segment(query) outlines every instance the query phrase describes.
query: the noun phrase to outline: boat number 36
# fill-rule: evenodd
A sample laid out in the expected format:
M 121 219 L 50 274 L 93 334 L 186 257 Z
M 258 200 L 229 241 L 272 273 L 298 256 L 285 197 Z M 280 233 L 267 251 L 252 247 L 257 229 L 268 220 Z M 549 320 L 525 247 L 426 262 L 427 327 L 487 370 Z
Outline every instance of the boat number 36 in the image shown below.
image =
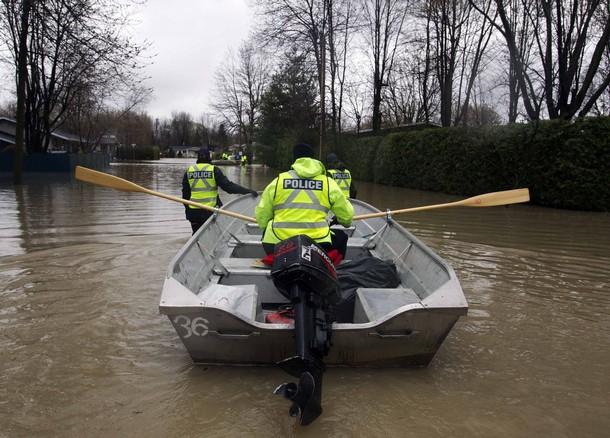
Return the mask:
M 193 335 L 198 336 L 206 336 L 208 333 L 208 320 L 202 317 L 197 317 L 192 319 L 184 315 L 177 315 L 173 320 L 174 324 L 183 328 L 186 332 L 183 336 L 183 338 L 188 338 Z

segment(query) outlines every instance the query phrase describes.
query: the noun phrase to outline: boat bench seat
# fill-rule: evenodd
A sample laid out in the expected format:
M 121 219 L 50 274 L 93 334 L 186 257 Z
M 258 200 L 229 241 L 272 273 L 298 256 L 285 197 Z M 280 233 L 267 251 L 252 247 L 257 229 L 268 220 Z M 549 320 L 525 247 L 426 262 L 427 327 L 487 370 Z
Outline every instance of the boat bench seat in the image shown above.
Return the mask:
M 256 245 L 262 245 L 261 239 L 260 235 L 248 234 L 239 234 L 234 237 L 240 241 L 238 242 L 233 238 L 229 241 L 233 244 Z M 368 239 L 359 237 L 349 237 L 347 245 L 348 248 L 362 248 Z
M 247 234 L 252 235 L 256 235 L 261 236 L 262 232 L 257 223 L 247 223 L 246 226 L 246 230 Z M 340 227 L 342 228 L 337 227 L 337 229 L 340 229 L 347 233 L 348 236 L 352 236 L 355 230 L 355 226 L 351 226 L 347 228 Z M 330 228 L 335 229 L 335 226 Z
M 364 323 L 374 321 L 405 305 L 421 303 L 419 296 L 411 288 L 358 288 L 356 292 L 356 300 L 354 310 L 354 323 Z
M 260 258 L 220 258 L 219 261 L 220 266 L 215 268 L 215 272 L 219 274 L 224 274 L 222 267 L 226 268 L 229 274 L 237 274 L 260 275 L 264 276 L 269 274 L 269 267 L 260 264 Z
M 210 307 L 220 308 L 234 314 L 236 313 L 250 320 L 255 320 L 260 302 L 257 286 L 253 284 L 237 285 L 230 285 L 212 284 L 199 292 L 198 296 L 201 301 L 203 306 Z
M 247 223 L 246 226 L 246 231 L 248 235 L 261 236 L 263 231 L 259 228 L 257 223 Z

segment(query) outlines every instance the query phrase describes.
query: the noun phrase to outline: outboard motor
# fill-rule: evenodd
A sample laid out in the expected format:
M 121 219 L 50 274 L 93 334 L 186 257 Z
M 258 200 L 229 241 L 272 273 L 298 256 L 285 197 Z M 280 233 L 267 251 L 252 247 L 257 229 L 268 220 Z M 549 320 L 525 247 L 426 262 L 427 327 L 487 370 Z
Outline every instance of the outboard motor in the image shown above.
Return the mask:
M 333 263 L 324 250 L 306 235 L 298 235 L 283 241 L 275 246 L 274 259 L 271 274 L 274 283 L 278 290 L 291 301 L 294 310 L 296 355 L 278 362 L 278 366 L 291 375 L 299 379 L 298 383 L 283 383 L 273 392 L 293 401 L 288 413 L 293 417 L 300 416 L 300 425 L 307 425 L 316 419 L 321 413 L 322 378 L 325 368 L 323 357 L 327 355 L 330 347 L 332 318 L 328 308 L 339 300 L 337 276 Z

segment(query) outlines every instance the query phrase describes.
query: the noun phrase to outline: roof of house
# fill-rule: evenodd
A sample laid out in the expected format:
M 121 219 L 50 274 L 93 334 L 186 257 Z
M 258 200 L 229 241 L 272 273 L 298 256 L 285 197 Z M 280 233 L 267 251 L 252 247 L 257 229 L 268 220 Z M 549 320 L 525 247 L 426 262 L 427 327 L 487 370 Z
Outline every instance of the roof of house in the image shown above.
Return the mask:
M 9 144 L 15 144 L 15 137 L 12 135 L 7 134 L 0 132 L 0 141 L 2 141 Z
M 61 140 L 73 142 L 79 142 L 82 140 L 79 136 L 60 130 L 54 130 L 51 134 L 51 136 L 57 138 Z M 0 122 L 7 122 L 11 125 L 16 125 L 16 121 L 14 119 L 6 117 L 0 117 Z M 0 126 L 0 134 L 9 135 L 14 137 L 14 132 L 3 131 Z
M 79 136 L 62 131 L 56 130 L 51 133 L 51 136 L 58 138 L 62 140 L 75 142 L 79 142 L 82 140 Z

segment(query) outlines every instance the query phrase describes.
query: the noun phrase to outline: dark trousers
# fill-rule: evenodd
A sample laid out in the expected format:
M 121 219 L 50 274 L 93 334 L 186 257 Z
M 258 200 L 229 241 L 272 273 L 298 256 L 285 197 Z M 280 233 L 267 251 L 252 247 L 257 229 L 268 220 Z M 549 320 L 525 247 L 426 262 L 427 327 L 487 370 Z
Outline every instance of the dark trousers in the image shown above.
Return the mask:
M 195 210 L 191 209 L 191 211 L 187 211 L 187 218 L 191 225 L 192 230 L 192 234 L 195 234 L 199 229 L 207 220 L 213 213 L 209 211 L 203 210 Z
M 190 222 L 192 230 L 192 234 L 194 235 L 204 223 L 205 222 L 196 222 L 192 221 Z
M 317 243 L 324 251 L 328 252 L 333 249 L 337 249 L 344 259 L 345 259 L 347 247 L 348 235 L 344 231 L 340 230 L 333 229 L 331 233 L 331 243 Z M 266 254 L 271 254 L 274 252 L 275 244 L 267 243 L 263 242 L 263 247 Z

